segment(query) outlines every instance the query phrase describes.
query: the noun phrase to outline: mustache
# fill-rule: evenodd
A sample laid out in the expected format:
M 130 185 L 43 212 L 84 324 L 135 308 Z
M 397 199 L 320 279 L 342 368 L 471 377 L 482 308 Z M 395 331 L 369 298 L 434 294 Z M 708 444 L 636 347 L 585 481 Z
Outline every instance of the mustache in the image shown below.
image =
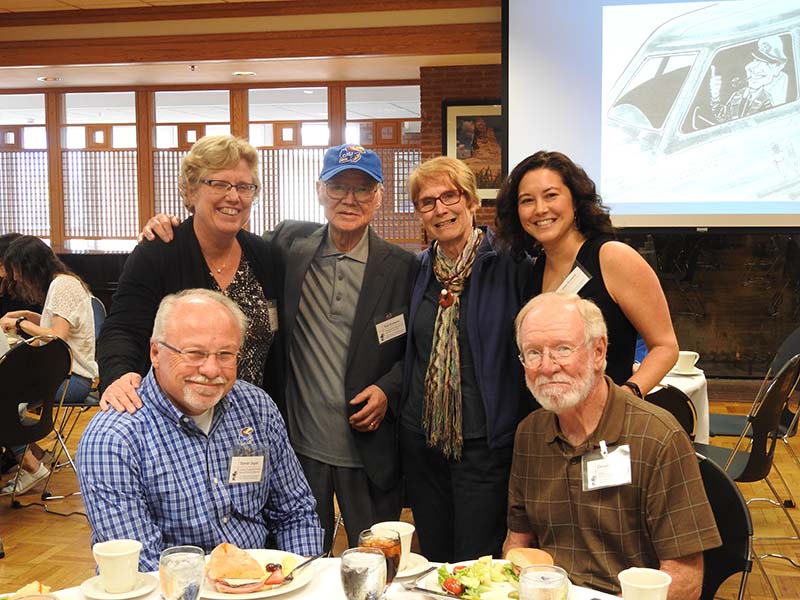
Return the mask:
M 227 378 L 220 376 L 212 378 L 207 377 L 202 375 L 194 375 L 190 377 L 187 377 L 184 381 L 188 383 L 208 384 L 215 385 L 223 385 L 227 383 Z

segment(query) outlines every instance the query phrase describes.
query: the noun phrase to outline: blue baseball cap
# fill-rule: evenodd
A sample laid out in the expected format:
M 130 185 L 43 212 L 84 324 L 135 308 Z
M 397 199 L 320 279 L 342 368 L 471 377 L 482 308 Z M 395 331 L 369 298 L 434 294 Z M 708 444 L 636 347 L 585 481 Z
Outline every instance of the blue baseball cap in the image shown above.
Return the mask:
M 383 183 L 382 170 L 382 164 L 379 156 L 373 151 L 356 144 L 344 144 L 328 149 L 325 154 L 320 179 L 325 182 L 340 172 L 350 169 L 357 169 L 366 173 L 379 183 Z

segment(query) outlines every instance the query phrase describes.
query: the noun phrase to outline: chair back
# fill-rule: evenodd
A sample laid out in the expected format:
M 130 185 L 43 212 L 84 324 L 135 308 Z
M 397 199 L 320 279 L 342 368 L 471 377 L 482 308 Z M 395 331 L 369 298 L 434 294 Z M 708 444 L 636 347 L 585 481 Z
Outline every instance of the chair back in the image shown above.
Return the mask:
M 671 385 L 667 385 L 657 390 L 646 395 L 645 400 L 666 410 L 672 414 L 687 433 L 692 441 L 694 440 L 697 417 L 696 410 L 691 400 L 683 391 L 676 387 Z
M 800 353 L 800 328 L 797 328 L 784 340 L 778 349 L 772 362 L 770 368 L 773 372 L 777 372 L 790 358 Z M 786 437 L 791 437 L 796 435 L 798 422 L 797 411 L 793 411 L 790 403 L 788 403 L 781 416 L 781 433 Z
M 700 473 L 722 542 L 721 547 L 704 551 L 704 574 L 700 600 L 713 600 L 716 592 L 722 583 L 735 573 L 742 572 L 738 598 L 743 598 L 748 575 L 752 568 L 751 551 L 753 530 L 750 512 L 738 487 L 728 474 L 713 461 L 698 454 Z
M 91 296 L 90 298 L 93 315 L 95 335 L 95 339 L 98 339 L 104 322 L 106 318 L 107 314 L 106 308 L 100 299 L 95 296 Z
M 795 355 L 784 364 L 769 384 L 761 399 L 756 401 L 748 416 L 749 426 L 749 434 L 752 439 L 747 464 L 743 471 L 735 480 L 741 482 L 750 482 L 759 481 L 767 477 L 771 469 L 776 442 L 780 436 L 781 417 L 790 397 L 796 388 L 800 374 L 800 355 Z M 737 449 L 744 436 L 744 434 L 737 445 Z
M 19 343 L 0 358 L 0 441 L 0 445 L 7 446 L 26 445 L 46 437 L 53 428 L 53 406 L 56 401 L 57 390 L 64 380 L 70 375 L 72 358 L 68 345 L 56 336 L 37 336 Z M 41 405 L 41 417 L 36 424 L 28 426 L 21 423 L 17 405 L 24 402 L 34 406 Z

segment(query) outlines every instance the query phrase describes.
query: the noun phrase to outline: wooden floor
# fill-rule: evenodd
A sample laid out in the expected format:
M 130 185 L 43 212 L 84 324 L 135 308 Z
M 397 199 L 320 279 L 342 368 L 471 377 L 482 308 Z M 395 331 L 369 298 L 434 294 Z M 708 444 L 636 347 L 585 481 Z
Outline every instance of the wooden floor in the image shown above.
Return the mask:
M 64 517 L 47 514 L 42 507 L 32 506 L 22 509 L 11 509 L 8 497 L 0 497 L 0 535 L 5 545 L 6 557 L 0 560 L 0 592 L 12 591 L 33 580 L 37 579 L 57 589 L 77 585 L 94 574 L 94 564 L 90 547 L 90 530 L 85 518 L 79 515 Z M 757 385 L 752 382 L 711 380 L 708 386 L 712 412 L 746 413 Z M 800 569 L 795 569 L 784 561 L 769 559 L 763 562 L 780 599 L 800 599 Z M 750 506 L 756 536 L 788 535 L 790 528 L 781 510 L 761 502 Z M 776 451 L 776 463 L 800 501 L 800 469 L 790 459 L 783 448 Z M 769 542 L 756 540 L 755 548 L 758 553 L 779 552 L 800 560 L 800 541 Z M 772 598 L 760 572 L 754 567 L 748 583 L 746 598 L 754 600 Z M 52 494 L 77 490 L 76 477 L 68 467 L 54 474 L 51 488 Z M 79 496 L 68 499 L 48 502 L 48 508 L 62 512 L 78 511 L 84 508 Z M 765 484 L 743 484 L 741 488 L 746 498 L 770 496 L 769 490 Z M 721 588 L 719 598 L 735 598 L 739 577 L 734 577 Z M 339 554 L 348 545 L 341 529 L 335 544 L 335 554 Z M 29 493 L 20 499 L 25 503 L 39 501 L 40 487 L 37 493 Z M 800 440 L 792 440 L 792 447 L 800 454 Z M 800 509 L 791 509 L 791 513 L 800 523 Z M 403 520 L 413 520 L 410 512 L 405 510 Z M 777 477 L 773 478 L 779 492 L 783 492 Z M 80 428 L 88 422 L 88 416 L 83 415 Z M 70 446 L 78 440 L 78 429 Z M 713 442 L 724 445 L 719 438 Z

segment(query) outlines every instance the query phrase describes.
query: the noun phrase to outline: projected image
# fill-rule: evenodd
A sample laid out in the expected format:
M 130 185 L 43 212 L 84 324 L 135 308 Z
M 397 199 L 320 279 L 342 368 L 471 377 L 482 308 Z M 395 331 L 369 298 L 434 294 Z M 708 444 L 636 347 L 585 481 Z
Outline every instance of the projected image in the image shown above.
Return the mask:
M 792 40 L 800 25 L 800 6 L 792 0 L 745 0 L 698 5 L 686 4 L 672 6 L 674 14 L 664 17 L 664 5 L 606 7 L 603 12 L 603 74 L 605 94 L 603 108 L 601 169 L 601 189 L 605 200 L 613 204 L 636 203 L 643 213 L 650 204 L 653 213 L 664 212 L 663 203 L 686 203 L 686 212 L 714 212 L 713 203 L 726 202 L 732 212 L 753 213 L 752 201 L 770 201 L 776 212 L 787 211 L 787 204 L 800 204 L 800 102 L 798 98 L 797 51 L 800 40 Z M 640 47 L 629 50 L 624 68 L 612 63 L 616 55 L 608 48 L 623 23 L 626 30 L 642 41 Z M 647 13 L 650 8 L 663 19 L 655 24 Z

